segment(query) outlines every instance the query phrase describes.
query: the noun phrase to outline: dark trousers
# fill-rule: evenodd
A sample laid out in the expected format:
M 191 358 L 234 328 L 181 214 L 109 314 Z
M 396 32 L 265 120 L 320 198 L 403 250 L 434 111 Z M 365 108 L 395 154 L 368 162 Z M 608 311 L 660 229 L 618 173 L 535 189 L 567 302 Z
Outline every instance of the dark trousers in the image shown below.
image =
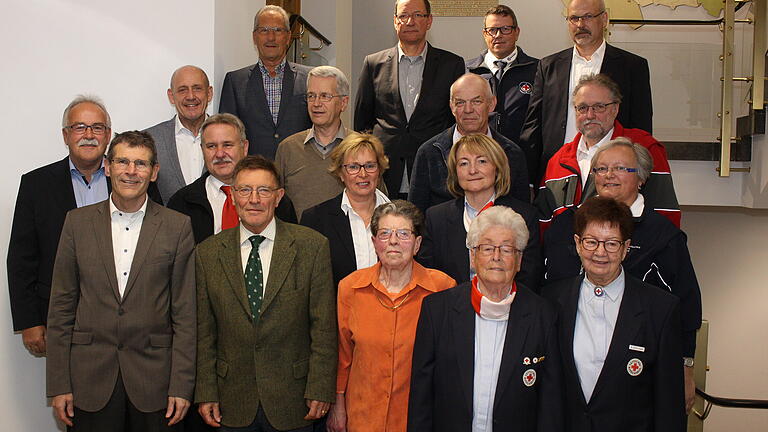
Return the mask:
M 263 410 L 260 405 L 255 419 L 251 424 L 245 427 L 228 427 L 223 425 L 219 430 L 221 432 L 280 432 L 270 424 Z M 310 426 L 284 431 L 283 432 L 313 432 L 313 427 L 311 424 Z
M 131 402 L 128 397 L 120 373 L 112 395 L 106 406 L 100 410 L 95 412 L 84 411 L 74 407 L 73 426 L 66 429 L 71 432 L 162 432 L 171 431 L 178 432 L 183 431 L 179 424 L 168 426 L 168 421 L 165 417 L 165 408 L 159 411 L 147 413 L 139 411 Z

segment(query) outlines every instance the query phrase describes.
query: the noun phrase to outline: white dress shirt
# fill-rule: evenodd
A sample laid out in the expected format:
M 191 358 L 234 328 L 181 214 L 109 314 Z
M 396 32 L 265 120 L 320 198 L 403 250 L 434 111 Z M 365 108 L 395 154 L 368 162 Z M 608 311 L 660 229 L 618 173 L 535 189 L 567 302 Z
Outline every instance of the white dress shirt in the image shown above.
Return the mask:
M 201 138 L 200 131 L 195 137 L 190 130 L 183 126 L 178 116 L 175 117 L 175 140 L 178 159 L 185 182 L 188 185 L 197 179 L 201 176 L 204 165 L 202 150 L 200 143 Z
M 577 148 L 576 157 L 580 172 L 582 184 L 582 189 L 586 184 L 587 179 L 590 173 L 591 161 L 594 155 L 597 151 L 599 147 L 611 140 L 612 135 L 613 137 L 614 128 L 612 127 L 604 137 L 597 143 L 589 148 L 587 148 L 586 140 L 582 134 Z
M 508 319 L 500 320 L 489 320 L 475 314 L 474 376 L 473 393 L 473 409 L 472 432 L 493 432 L 493 409 L 502 356 L 507 329 Z
M 578 131 L 576 126 L 575 117 L 575 110 L 573 106 L 573 99 L 572 95 L 575 88 L 579 81 L 584 75 L 600 73 L 605 53 L 606 45 L 605 40 L 595 52 L 594 52 L 589 60 L 581 56 L 574 45 L 570 73 L 570 80 L 568 94 L 567 116 L 566 131 L 564 143 L 572 141 Z
M 252 248 L 250 237 L 254 235 L 260 235 L 266 238 L 260 243 L 258 251 L 262 267 L 263 280 L 263 290 L 267 286 L 269 273 L 276 232 L 276 224 L 274 216 L 270 222 L 261 233 L 253 233 L 246 228 L 242 223 L 239 225 L 240 235 L 240 248 L 242 268 L 244 274 Z
M 224 204 L 227 198 L 227 194 L 219 188 L 226 185 L 224 183 L 212 175 L 209 175 L 206 179 L 205 183 L 206 195 L 213 213 L 214 225 L 214 235 L 222 231 L 222 212 Z
M 505 68 L 501 75 L 502 77 L 511 66 L 514 61 L 515 61 L 518 54 L 518 49 L 516 46 L 512 53 L 504 58 L 497 58 L 491 51 L 486 51 L 484 58 L 484 63 L 486 67 L 490 70 L 491 74 L 495 76 L 499 68 L 494 62 L 500 60 L 506 62 Z
M 630 207 L 631 212 L 634 218 L 635 217 L 640 217 L 642 214 L 644 210 L 644 197 L 643 195 L 638 193 L 638 195 L 636 199 Z
M 610 346 L 625 287 L 625 277 L 623 267 L 618 277 L 612 282 L 603 288 L 604 295 L 598 296 L 594 294 L 595 285 L 585 277 L 581 285 L 577 307 L 573 343 L 573 355 L 585 400 L 589 402 L 602 369 Z
M 341 210 L 348 216 L 353 242 L 356 264 L 356 268 L 361 269 L 373 266 L 378 260 L 372 240 L 372 234 L 370 230 L 370 224 L 366 226 L 365 222 L 355 211 L 352 207 L 347 195 L 346 187 L 342 195 Z M 391 201 L 382 192 L 377 189 L 375 191 L 376 200 L 375 207 Z
M 452 136 L 454 146 L 463 136 L 460 132 L 459 133 L 458 127 L 454 127 L 454 132 Z M 493 139 L 493 136 L 492 136 L 490 127 L 488 127 L 486 133 L 486 134 L 489 138 Z
M 111 219 L 111 230 L 114 260 L 119 292 L 122 298 L 125 290 L 141 229 L 146 211 L 148 197 L 145 195 L 145 200 L 143 205 L 137 212 L 131 213 L 123 212 L 116 207 L 113 202 L 110 194 L 109 204 Z

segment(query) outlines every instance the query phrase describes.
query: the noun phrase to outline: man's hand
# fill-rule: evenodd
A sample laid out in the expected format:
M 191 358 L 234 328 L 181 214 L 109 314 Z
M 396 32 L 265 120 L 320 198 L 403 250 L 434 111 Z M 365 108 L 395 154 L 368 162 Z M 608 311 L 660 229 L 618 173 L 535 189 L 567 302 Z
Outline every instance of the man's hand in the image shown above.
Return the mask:
M 40 325 L 22 330 L 22 338 L 25 348 L 32 354 L 38 357 L 46 355 L 46 326 Z
M 683 366 L 684 370 L 685 396 L 685 404 L 686 414 L 690 414 L 694 404 L 695 400 L 695 394 L 694 367 L 689 367 Z
M 304 420 L 315 420 L 319 419 L 325 415 L 328 411 L 330 407 L 330 403 L 314 400 L 305 400 L 309 410 L 308 414 L 304 418 Z
M 345 405 L 345 395 L 342 393 L 337 393 L 336 402 L 332 407 L 327 419 L 326 428 L 326 432 L 347 432 L 346 423 L 347 425 L 347 419 Z
M 67 393 L 52 397 L 52 404 L 55 416 L 65 424 L 71 427 L 73 426 L 72 418 L 74 417 L 73 393 Z
M 190 401 L 180 397 L 169 396 L 167 409 L 165 417 L 170 419 L 168 424 L 169 426 L 173 425 L 177 423 L 183 419 L 190 405 Z
M 220 427 L 221 417 L 219 406 L 219 402 L 206 402 L 198 404 L 198 411 L 205 423 L 213 427 Z

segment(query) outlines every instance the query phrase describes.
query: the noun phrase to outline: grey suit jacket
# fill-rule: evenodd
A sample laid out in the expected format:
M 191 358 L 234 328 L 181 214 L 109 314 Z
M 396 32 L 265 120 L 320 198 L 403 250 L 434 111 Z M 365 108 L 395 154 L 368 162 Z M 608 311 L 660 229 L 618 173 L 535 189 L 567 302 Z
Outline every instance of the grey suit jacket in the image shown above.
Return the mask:
M 169 395 L 191 400 L 194 386 L 196 329 L 195 284 L 192 255 L 194 244 L 189 218 L 153 202 L 148 202 L 127 284 L 122 299 L 119 293 L 113 254 L 109 200 L 70 211 L 65 220 L 54 268 L 48 322 L 47 393 L 49 397 L 72 392 L 75 406 L 86 411 L 98 411 L 104 407 L 112 394 L 119 372 L 131 401 L 140 411 L 149 412 L 165 409 Z
M 307 104 L 305 100 L 307 75 L 311 67 L 294 63 L 288 62 L 284 71 L 280 104 L 277 125 L 273 120 L 266 98 L 262 75 L 257 64 L 227 73 L 223 83 L 219 108 L 220 113 L 226 112 L 238 116 L 244 123 L 249 144 L 249 154 L 260 154 L 274 161 L 277 146 L 281 141 L 293 134 L 310 128 L 312 124 L 307 111 Z
M 199 244 L 196 253 L 198 309 L 198 373 L 195 394 L 195 402 L 219 402 L 224 426 L 241 427 L 251 424 L 260 405 L 272 426 L 280 430 L 295 429 L 310 425 L 303 418 L 308 412 L 305 399 L 331 402 L 335 400 L 337 353 L 336 291 L 333 285 L 328 240 L 311 229 L 277 220 L 276 235 L 259 318 L 255 323 L 251 318 L 241 261 L 239 228 L 225 230 Z
M 181 168 L 175 138 L 175 122 L 175 117 L 144 130 L 152 136 L 156 146 L 157 158 L 161 168 L 156 181 L 164 204 L 166 204 L 173 194 L 186 185 Z

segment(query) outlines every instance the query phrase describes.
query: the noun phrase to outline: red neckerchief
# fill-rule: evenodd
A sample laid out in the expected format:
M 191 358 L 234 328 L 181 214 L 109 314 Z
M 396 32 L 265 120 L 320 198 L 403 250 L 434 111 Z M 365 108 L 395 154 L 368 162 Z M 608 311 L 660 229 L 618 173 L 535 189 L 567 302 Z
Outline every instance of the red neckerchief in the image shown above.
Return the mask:
M 481 301 L 484 296 L 477 287 L 478 279 L 476 274 L 472 280 L 471 298 L 471 302 L 474 310 L 476 314 L 480 315 Z M 516 282 L 513 282 L 512 288 L 509 294 L 516 293 Z
M 482 208 L 480 210 L 478 213 L 478 215 L 484 211 L 485 210 L 493 206 L 495 201 L 491 200 Z

